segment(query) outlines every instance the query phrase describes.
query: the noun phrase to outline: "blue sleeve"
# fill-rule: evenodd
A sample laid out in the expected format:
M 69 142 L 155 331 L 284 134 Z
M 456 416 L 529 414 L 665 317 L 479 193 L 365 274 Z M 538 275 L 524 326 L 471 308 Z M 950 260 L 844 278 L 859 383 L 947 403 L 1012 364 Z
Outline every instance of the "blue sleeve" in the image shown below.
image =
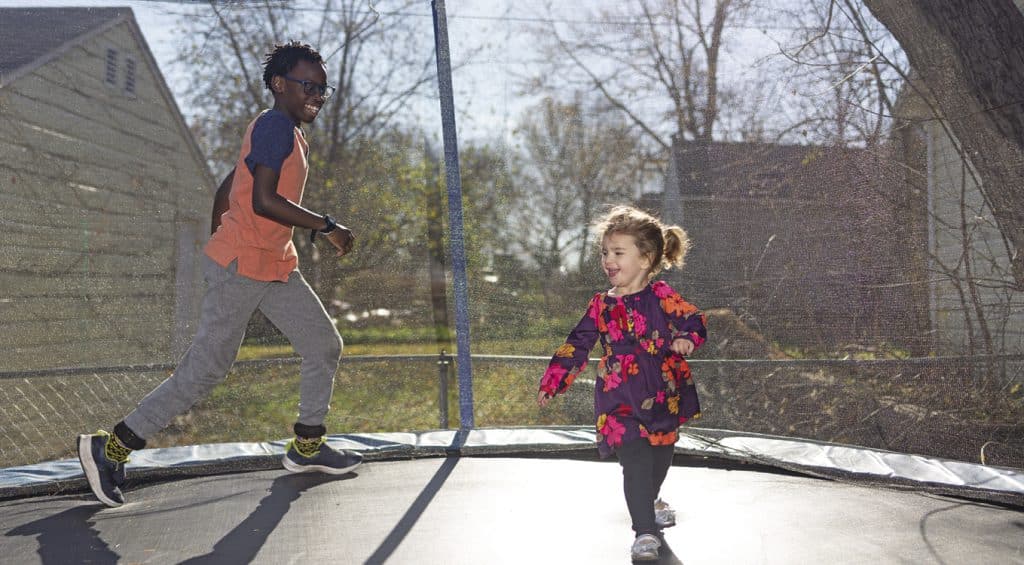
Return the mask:
M 254 171 L 256 165 L 260 164 L 280 173 L 283 162 L 291 153 L 294 147 L 294 125 L 290 119 L 282 113 L 275 111 L 270 111 L 259 117 L 253 129 L 250 142 L 250 153 L 244 160 L 250 172 Z

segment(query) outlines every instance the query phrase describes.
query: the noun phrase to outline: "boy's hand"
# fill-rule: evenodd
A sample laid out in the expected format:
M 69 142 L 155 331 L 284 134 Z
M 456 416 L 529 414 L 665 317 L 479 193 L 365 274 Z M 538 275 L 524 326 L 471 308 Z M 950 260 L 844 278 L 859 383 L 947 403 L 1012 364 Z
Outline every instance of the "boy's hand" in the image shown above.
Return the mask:
M 542 407 L 546 407 L 546 406 L 552 397 L 550 394 L 544 391 L 539 391 L 537 399 L 538 404 Z
M 673 342 L 670 348 L 672 351 L 682 356 L 688 356 L 694 351 L 694 343 L 688 339 L 682 338 L 676 338 Z
M 336 229 L 325 235 L 326 239 L 338 250 L 336 256 L 341 257 L 350 252 L 354 244 L 354 236 L 350 229 L 342 225 L 338 224 Z

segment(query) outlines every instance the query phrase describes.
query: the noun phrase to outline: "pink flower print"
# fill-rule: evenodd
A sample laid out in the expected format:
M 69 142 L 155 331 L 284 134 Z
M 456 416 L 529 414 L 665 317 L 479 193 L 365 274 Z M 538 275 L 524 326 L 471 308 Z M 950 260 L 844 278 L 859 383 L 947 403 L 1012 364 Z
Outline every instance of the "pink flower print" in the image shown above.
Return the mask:
M 622 301 L 621 297 L 616 299 L 616 303 L 612 310 L 612 318 L 616 320 L 621 322 L 625 322 L 627 317 L 627 311 L 623 301 Z
M 628 379 L 628 375 L 634 375 L 638 373 L 638 368 L 635 363 L 635 354 L 627 354 L 625 355 L 617 355 L 619 360 L 620 370 L 623 379 Z
M 556 362 L 552 362 L 547 369 L 541 381 L 541 390 L 554 394 L 559 390 L 563 377 L 568 373 L 567 369 Z
M 616 303 L 611 312 L 611 316 L 614 323 L 618 325 L 619 329 L 624 332 L 630 331 L 631 327 L 631 321 L 626 308 L 621 298 L 618 298 Z
M 700 346 L 705 341 L 700 335 L 695 332 L 690 332 L 689 335 L 690 338 L 693 342 L 695 348 Z
M 618 371 L 612 371 L 605 375 L 604 379 L 605 383 L 603 389 L 604 392 L 608 392 L 616 388 L 620 385 L 622 381 L 622 377 Z
M 604 425 L 600 430 L 600 432 L 604 437 L 609 446 L 615 447 L 622 444 L 622 437 L 625 431 L 625 426 L 621 423 L 613 416 L 607 415 L 604 419 Z
M 674 292 L 670 286 L 666 283 L 662 281 L 657 281 L 652 284 L 652 290 L 658 298 L 663 299 L 669 296 Z
M 647 339 L 640 339 L 639 343 L 642 349 L 651 355 L 655 355 L 657 352 L 657 347 L 655 341 Z
M 608 334 L 610 341 L 616 342 L 623 339 L 623 334 L 618 324 L 614 321 L 607 326 Z
M 645 335 L 647 327 L 646 324 L 646 318 L 638 311 L 634 310 L 632 314 L 633 321 L 634 331 L 636 335 Z
M 662 390 L 657 393 L 656 398 L 656 403 L 661 404 L 665 402 L 665 391 Z

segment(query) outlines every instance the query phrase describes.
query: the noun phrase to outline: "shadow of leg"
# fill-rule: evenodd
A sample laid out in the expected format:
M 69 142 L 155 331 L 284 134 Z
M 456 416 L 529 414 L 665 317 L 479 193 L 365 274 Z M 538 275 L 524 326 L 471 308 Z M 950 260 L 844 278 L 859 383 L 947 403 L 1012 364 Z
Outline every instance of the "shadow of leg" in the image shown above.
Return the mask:
M 89 563 L 93 564 L 110 565 L 118 563 L 120 556 L 109 548 L 107 543 L 101 539 L 99 532 L 94 528 L 95 522 L 93 516 L 105 508 L 90 504 L 69 509 L 54 515 L 22 525 L 8 532 L 6 536 L 36 536 L 39 544 L 38 553 L 43 564 Z
M 216 565 L 246 564 L 251 563 L 266 541 L 288 511 L 292 503 L 299 498 L 305 490 L 329 482 L 356 478 L 355 472 L 340 476 L 317 474 L 286 474 L 274 480 L 269 490 L 269 494 L 260 501 L 257 507 L 250 515 L 216 543 L 212 552 L 186 560 L 182 564 L 197 565 L 201 564 Z

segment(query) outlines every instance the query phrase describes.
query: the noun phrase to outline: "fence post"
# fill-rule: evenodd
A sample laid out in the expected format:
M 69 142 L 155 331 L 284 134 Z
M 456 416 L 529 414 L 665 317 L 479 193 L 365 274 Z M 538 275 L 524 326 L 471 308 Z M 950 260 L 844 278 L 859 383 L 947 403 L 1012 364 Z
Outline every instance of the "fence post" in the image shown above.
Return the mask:
M 439 399 L 440 429 L 447 429 L 449 424 L 448 401 L 448 368 L 451 363 L 451 357 L 442 348 L 437 362 L 439 369 Z

